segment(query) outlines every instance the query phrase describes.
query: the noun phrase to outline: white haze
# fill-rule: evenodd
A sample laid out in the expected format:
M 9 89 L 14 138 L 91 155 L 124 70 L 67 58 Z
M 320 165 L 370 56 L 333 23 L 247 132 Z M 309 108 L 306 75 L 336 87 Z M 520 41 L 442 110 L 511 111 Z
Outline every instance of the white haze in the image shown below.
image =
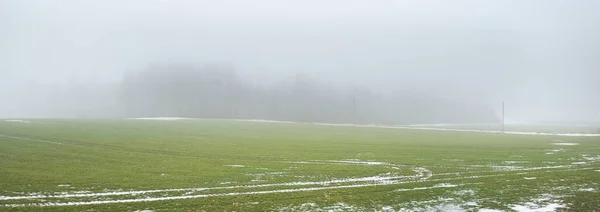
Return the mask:
M 231 66 L 240 77 L 258 85 L 270 85 L 290 82 L 299 74 L 308 76 L 330 85 L 344 88 L 359 87 L 390 96 L 400 91 L 413 90 L 431 92 L 439 95 L 479 101 L 499 112 L 502 101 L 506 102 L 506 119 L 539 122 L 599 122 L 600 116 L 600 1 L 540 0 L 482 0 L 478 1 L 416 0 L 337 0 L 307 1 L 293 0 L 249 1 L 239 0 L 199 1 L 167 0 L 159 1 L 133 0 L 81 1 L 77 0 L 2 0 L 0 4 L 0 117 L 50 117 L 54 115 L 31 111 L 31 105 L 53 105 L 52 98 L 26 88 L 42 85 L 59 87 L 77 84 L 119 84 L 128 71 L 135 71 L 156 65 L 180 63 L 193 65 L 220 64 Z M 85 101 L 70 106 L 86 107 Z

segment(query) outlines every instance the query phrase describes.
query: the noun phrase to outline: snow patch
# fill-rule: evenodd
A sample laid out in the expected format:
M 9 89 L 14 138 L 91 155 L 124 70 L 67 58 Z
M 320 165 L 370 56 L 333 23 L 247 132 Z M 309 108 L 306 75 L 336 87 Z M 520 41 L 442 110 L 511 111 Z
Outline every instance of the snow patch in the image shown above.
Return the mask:
M 466 206 L 475 207 L 479 205 L 477 202 L 466 202 L 464 205 Z
M 600 155 L 592 157 L 593 156 L 589 156 L 585 155 L 584 154 L 583 159 L 591 161 L 600 161 Z
M 28 124 L 32 122 L 25 120 L 24 120 L 3 120 L 7 122 L 23 123 Z
M 190 119 L 191 118 L 175 117 L 145 117 L 143 118 L 131 118 L 129 119 L 142 120 L 156 120 L 169 121 L 182 120 L 186 119 Z
M 583 189 L 579 189 L 579 191 L 590 192 L 594 192 L 597 190 L 594 188 L 581 188 Z
M 0 133 L 0 137 L 3 137 L 13 139 L 26 140 L 30 141 L 34 141 L 46 143 L 58 144 L 62 144 L 63 143 L 51 141 L 47 140 L 37 139 L 21 137 L 13 136 L 1 135 Z
M 493 209 L 482 208 L 477 211 L 479 212 L 503 212 L 505 211 L 494 209 Z
M 551 203 L 547 205 L 543 206 L 540 206 L 534 203 L 526 203 L 523 205 L 513 205 L 511 208 L 516 211 L 521 212 L 552 212 L 557 211 L 557 209 L 565 207 L 564 205 L 556 203 Z
M 510 171 L 521 170 L 522 168 L 523 167 L 513 166 L 492 166 L 493 169 L 500 171 Z
M 458 185 L 446 183 L 442 183 L 434 186 L 428 187 L 419 187 L 404 189 L 398 189 L 394 191 L 401 192 L 407 191 L 424 190 L 432 189 L 443 188 L 449 188 L 461 186 L 463 185 Z
M 557 211 L 557 209 L 566 207 L 565 206 L 565 205 L 557 199 L 558 197 L 548 194 L 544 194 L 539 197 L 532 200 L 532 201 L 517 205 L 518 204 L 514 204 L 510 206 L 513 210 L 521 212 L 548 212 Z
M 328 126 L 351 127 L 381 128 L 400 129 L 418 130 L 441 131 L 466 132 L 486 133 L 501 134 L 527 135 L 553 136 L 560 136 L 583 137 L 596 137 L 600 136 L 600 133 L 596 134 L 588 133 L 553 133 L 531 132 L 503 131 L 493 130 L 484 130 L 462 129 L 454 129 L 442 128 L 430 127 L 408 126 L 393 126 L 371 125 L 342 124 L 322 123 L 303 123 L 306 124 L 311 124 Z M 260 122 L 271 123 L 284 123 L 288 124 L 299 123 L 301 122 L 282 121 L 262 120 L 244 120 L 238 119 L 236 121 Z
M 528 163 L 528 161 L 505 161 L 502 163 L 511 164 L 515 164 Z
M 244 165 L 223 165 L 225 166 L 237 168 L 241 168 L 246 166 Z
M 315 203 L 304 203 L 300 206 L 303 207 L 317 207 L 317 204 Z
M 563 142 L 560 142 L 556 143 L 552 143 L 553 145 L 566 146 L 572 146 L 579 145 L 579 143 Z
M 388 212 L 393 212 L 395 211 L 393 207 L 391 206 L 383 206 L 381 209 L 381 211 Z
M 559 152 L 563 152 L 567 150 L 564 149 L 551 149 L 547 151 L 555 153 Z
M 538 178 L 535 177 L 524 177 L 525 180 L 534 180 Z
M 476 192 L 473 190 L 469 189 L 467 190 L 461 190 L 453 192 L 454 195 L 466 196 L 467 195 L 475 195 Z

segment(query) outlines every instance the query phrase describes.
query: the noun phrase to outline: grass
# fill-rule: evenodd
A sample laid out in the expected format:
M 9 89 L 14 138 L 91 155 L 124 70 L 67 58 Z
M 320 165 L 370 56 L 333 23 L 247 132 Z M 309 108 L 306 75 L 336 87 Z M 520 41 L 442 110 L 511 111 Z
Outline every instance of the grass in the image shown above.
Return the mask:
M 187 120 L 169 121 L 147 120 L 28 120 L 30 123 L 8 122 L 0 121 L 0 196 L 59 195 L 53 198 L 0 199 L 0 211 L 133 211 L 137 210 L 174 211 L 246 211 L 387 210 L 449 209 L 453 207 L 468 211 L 475 211 L 482 208 L 504 210 L 542 197 L 538 204 L 543 205 L 557 200 L 574 211 L 587 211 L 600 208 L 600 203 L 594 199 L 600 189 L 600 139 L 596 137 L 568 137 L 505 135 L 476 133 L 331 126 L 302 124 L 261 123 L 218 120 Z M 41 207 L 30 203 L 103 201 L 183 196 L 208 195 L 197 198 L 141 202 Z M 314 182 L 376 176 L 416 176 L 422 174 L 421 178 L 397 180 L 391 183 L 351 182 L 311 185 L 287 185 L 281 183 L 298 182 Z M 170 191 L 132 195 L 66 197 L 61 195 L 85 190 L 91 193 L 164 189 L 174 188 L 212 188 L 198 191 Z M 267 192 L 298 188 L 325 188 L 321 190 L 272 193 Z M 350 164 L 346 162 L 331 162 L 350 159 L 361 162 L 382 162 L 382 165 Z M 553 140 L 561 140 L 580 144 L 572 146 L 553 146 Z M 277 184 L 269 188 L 251 185 Z M 348 186 L 344 188 L 325 189 L 332 186 Z M 433 174 L 420 172 L 419 167 Z M 24 204 L 15 208 L 10 204 Z M 265 194 L 251 194 L 258 191 Z

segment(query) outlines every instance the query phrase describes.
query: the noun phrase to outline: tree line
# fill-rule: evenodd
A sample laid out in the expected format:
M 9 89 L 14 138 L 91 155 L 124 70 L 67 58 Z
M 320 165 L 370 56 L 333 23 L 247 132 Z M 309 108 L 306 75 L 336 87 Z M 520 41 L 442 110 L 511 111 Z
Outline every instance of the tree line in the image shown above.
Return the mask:
M 305 122 L 376 124 L 452 123 L 496 123 L 498 119 L 493 110 L 478 103 L 465 102 L 408 92 L 398 93 L 391 97 L 378 94 L 362 88 L 338 89 L 305 76 L 299 76 L 291 83 L 284 83 L 268 86 L 252 84 L 239 78 L 231 68 L 215 66 L 196 67 L 192 66 L 172 65 L 168 66 L 155 66 L 141 71 L 128 74 L 124 77 L 119 94 L 119 100 L 123 106 L 124 111 L 123 115 L 129 117 L 142 117 L 165 116 L 203 118 L 258 119 Z
M 232 68 L 217 66 L 156 65 L 140 70 L 127 72 L 120 82 L 108 83 L 91 82 L 85 83 L 55 84 L 30 84 L 21 88 L 16 87 L 8 99 L 14 99 L 18 101 L 6 101 L 0 107 L 8 117 L 21 118 L 33 117 L 46 118 L 104 118 L 171 117 L 240 119 L 259 119 L 285 121 L 359 124 L 383 124 L 387 125 L 402 124 L 455 123 L 498 123 L 499 119 L 493 110 L 477 102 L 452 99 L 444 96 L 410 91 L 403 91 L 385 95 L 362 88 L 341 88 L 301 75 L 287 83 L 283 82 L 269 85 L 252 83 L 238 76 Z

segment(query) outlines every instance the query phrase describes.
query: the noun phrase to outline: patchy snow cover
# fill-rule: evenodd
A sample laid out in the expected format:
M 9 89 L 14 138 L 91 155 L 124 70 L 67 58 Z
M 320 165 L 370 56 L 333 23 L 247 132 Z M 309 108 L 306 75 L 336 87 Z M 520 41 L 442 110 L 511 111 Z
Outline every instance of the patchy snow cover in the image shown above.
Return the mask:
M 315 203 L 304 203 L 300 206 L 305 207 L 315 207 L 318 205 Z
M 511 208 L 516 211 L 521 212 L 552 212 L 557 211 L 557 209 L 565 207 L 564 205 L 556 203 L 551 203 L 547 205 L 543 206 L 540 206 L 534 203 L 527 203 L 524 205 L 513 205 Z
M 552 154 L 560 152 L 563 152 L 567 150 L 564 149 L 550 149 L 546 151 L 549 151 L 544 154 Z
M 89 205 L 119 203 L 148 202 L 169 200 L 192 199 L 211 197 L 250 195 L 301 192 L 338 189 L 368 187 L 393 184 L 399 184 L 419 182 L 441 182 L 433 187 L 438 188 L 451 188 L 461 186 L 447 183 L 450 180 L 457 180 L 464 179 L 529 174 L 525 171 L 532 170 L 567 168 L 569 169 L 556 171 L 591 170 L 595 170 L 592 168 L 577 168 L 573 165 L 566 165 L 564 166 L 530 167 L 519 167 L 522 172 L 516 173 L 495 173 L 490 175 L 468 176 L 459 176 L 452 178 L 429 179 L 433 174 L 431 171 L 423 167 L 411 167 L 417 173 L 413 175 L 402 175 L 390 172 L 385 174 L 368 177 L 363 177 L 345 178 L 320 181 L 304 181 L 268 184 L 254 184 L 231 186 L 210 187 L 202 188 L 184 188 L 153 190 L 129 191 L 109 191 L 97 193 L 93 193 L 88 191 L 74 192 L 38 193 L 20 194 L 23 196 L 0 196 L 0 200 L 34 200 L 29 203 L 21 201 L 17 204 L 12 204 L 8 203 L 0 206 L 13 207 L 36 206 L 57 206 L 80 205 Z M 345 164 L 352 165 L 369 166 L 373 164 L 388 167 L 406 167 L 389 163 L 372 161 L 342 160 L 346 162 L 333 161 L 328 164 Z M 234 192 L 235 189 L 250 189 L 253 188 L 269 188 L 265 190 L 256 191 Z M 307 163 L 322 164 L 327 162 L 323 161 L 310 162 L 303 161 Z M 438 208 L 450 209 L 454 206 L 443 205 Z M 198 191 L 206 192 L 210 190 L 215 190 L 215 192 L 197 194 Z M 57 199 L 58 202 L 46 202 L 52 199 Z M 60 200 L 69 198 L 68 202 L 60 202 Z M 96 198 L 103 197 L 99 199 L 91 200 L 90 197 Z M 340 208 L 345 208 L 341 205 L 336 205 Z M 301 188 L 291 186 L 304 186 Z M 449 173 L 450 176 L 457 173 Z M 348 161 L 352 161 L 352 163 L 345 163 Z M 124 196 L 118 198 L 115 196 Z
M 596 156 L 593 156 L 583 155 L 583 159 L 591 161 L 600 161 L 600 155 Z
M 420 187 L 404 189 L 398 189 L 394 191 L 401 192 L 407 191 L 424 190 L 440 188 L 449 188 L 461 186 L 463 185 L 458 185 L 445 183 L 441 183 L 434 186 L 428 187 Z
M 395 175 L 389 172 L 388 174 L 366 177 L 335 179 L 326 181 L 305 181 L 285 183 L 270 184 L 248 185 L 221 187 L 195 188 L 165 189 L 138 191 L 118 191 L 95 193 L 68 193 L 40 194 L 21 196 L 0 196 L 0 200 L 18 200 L 33 199 L 64 198 L 89 197 L 135 195 L 157 193 L 180 192 L 215 190 L 246 188 L 280 187 L 287 186 L 326 186 L 324 187 L 289 189 L 284 189 L 267 191 L 253 192 L 231 193 L 203 195 L 181 196 L 172 197 L 176 199 L 198 198 L 214 196 L 225 196 L 244 195 L 268 193 L 280 193 L 318 190 L 342 188 L 349 188 L 371 186 L 382 185 L 396 183 L 404 183 L 400 180 L 408 179 L 417 180 L 422 180 L 431 176 L 430 171 L 424 168 L 419 168 L 414 170 L 418 173 L 412 176 Z M 122 200 L 105 200 L 103 201 L 96 201 L 76 203 L 55 203 L 59 205 L 74 205 L 99 204 L 118 203 Z M 396 166 L 393 164 L 378 162 L 365 162 L 352 160 L 351 162 L 345 161 L 341 162 L 355 165 L 375 165 Z M 152 201 L 169 200 L 169 197 L 164 197 L 168 199 L 160 198 L 146 198 L 147 200 L 139 200 L 135 199 L 123 200 L 126 202 L 139 202 Z M 269 174 L 281 174 L 285 172 L 269 172 Z M 334 161 L 330 164 L 337 164 L 341 161 Z M 40 203 L 33 205 L 42 206 L 47 206 Z M 338 184 L 351 184 L 349 185 L 340 185 Z M 317 163 L 323 163 L 322 161 Z M 339 186 L 335 186 L 337 183 Z
M 579 145 L 579 143 L 565 142 L 559 142 L 555 143 L 551 143 L 554 145 L 565 146 L 572 146 Z
M 530 163 L 527 161 L 505 161 L 502 163 L 511 164 L 517 164 L 526 163 Z
M 58 144 L 62 144 L 63 143 L 51 141 L 47 140 L 37 139 L 21 137 L 13 136 L 9 136 L 0 134 L 0 137 L 3 137 L 13 139 L 26 140 L 30 141 L 34 141 L 46 143 Z
M 594 192 L 597 190 L 594 188 L 581 188 L 583 189 L 579 189 L 579 191 L 590 192 Z
M 293 161 L 288 163 L 305 164 L 340 164 L 359 165 L 371 166 L 376 165 L 393 165 L 388 163 L 383 162 L 369 161 L 360 161 L 357 159 L 350 159 L 346 160 L 337 160 L 309 161 Z
M 524 167 L 512 166 L 490 166 L 494 169 L 500 171 L 511 171 L 520 170 Z
M 493 209 L 482 208 L 477 211 L 479 212 L 503 212 L 505 211 L 494 209 Z
M 298 123 L 300 122 L 284 121 L 267 120 L 259 119 L 232 119 L 236 121 L 251 122 L 269 123 L 282 123 L 291 124 Z
M 566 207 L 558 198 L 558 196 L 548 194 L 544 194 L 539 197 L 532 200 L 532 201 L 521 204 L 514 204 L 510 206 L 513 210 L 520 212 L 550 212 L 557 211 L 557 209 Z
M 525 180 L 534 180 L 538 178 L 535 177 L 524 177 Z
M 25 123 L 28 124 L 32 122 L 25 120 L 24 120 L 5 120 L 3 121 L 10 122 L 21 123 Z
M 391 206 L 383 206 L 381 209 L 381 211 L 388 212 L 393 212 L 395 211 L 393 207 Z
M 144 120 L 157 120 L 168 121 L 181 120 L 190 119 L 192 118 L 175 117 L 146 117 L 142 118 L 131 118 L 129 119 Z
M 465 196 L 471 195 L 475 195 L 476 193 L 475 191 L 471 189 L 466 189 L 468 190 L 461 190 L 453 192 L 454 195 Z
M 244 165 L 237 165 L 233 164 L 235 165 L 223 165 L 225 166 L 237 168 L 241 168 L 246 166 Z
M 586 162 L 574 162 L 571 164 L 575 165 L 579 165 L 586 164 Z
M 600 133 L 595 134 L 591 133 L 554 133 L 532 132 L 504 131 L 492 130 L 459 129 L 438 128 L 434 127 L 423 127 L 412 125 L 394 126 L 372 125 L 341 124 L 323 123 L 304 123 L 307 124 L 311 124 L 331 126 L 352 127 L 382 128 L 403 129 L 420 130 L 443 131 L 466 132 L 488 133 L 501 134 L 527 135 L 559 136 L 588 137 L 595 137 L 600 136 Z M 269 123 L 298 123 L 300 122 L 283 121 L 261 120 L 248 120 L 236 119 L 236 121 L 262 122 Z
M 435 212 L 439 211 L 450 212 L 461 212 L 466 211 L 460 205 L 454 204 L 440 204 L 442 205 L 430 206 L 423 208 L 415 208 L 407 210 L 403 210 L 406 211 L 420 211 Z

